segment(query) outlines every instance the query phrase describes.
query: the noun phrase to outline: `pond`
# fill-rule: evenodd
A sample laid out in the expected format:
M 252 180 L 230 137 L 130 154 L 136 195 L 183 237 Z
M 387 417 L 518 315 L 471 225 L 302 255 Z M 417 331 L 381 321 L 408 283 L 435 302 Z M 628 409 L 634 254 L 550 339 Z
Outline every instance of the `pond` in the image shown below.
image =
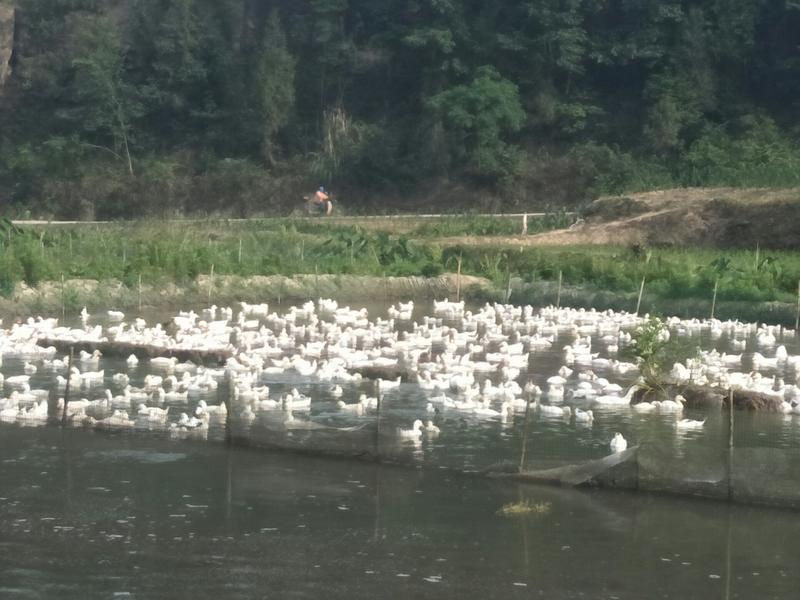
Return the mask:
M 634 493 L 531 486 L 456 474 L 250 450 L 196 442 L 71 430 L 5 427 L 0 436 L 0 598 L 328 598 L 367 599 L 387 597 L 530 598 L 677 599 L 794 598 L 800 582 L 795 564 L 800 545 L 800 515 L 796 513 Z M 525 500 L 538 510 L 524 516 L 501 516 L 501 507 Z

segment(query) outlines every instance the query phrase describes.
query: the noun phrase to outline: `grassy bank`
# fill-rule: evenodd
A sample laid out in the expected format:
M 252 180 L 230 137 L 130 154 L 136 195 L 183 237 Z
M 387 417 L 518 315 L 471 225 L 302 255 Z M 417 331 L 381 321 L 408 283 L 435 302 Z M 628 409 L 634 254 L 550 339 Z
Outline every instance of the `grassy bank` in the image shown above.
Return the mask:
M 562 302 L 576 305 L 633 309 L 643 277 L 646 283 L 642 309 L 671 314 L 707 316 L 716 286 L 719 316 L 757 318 L 761 315 L 785 322 L 790 320 L 800 278 L 800 251 L 782 251 L 654 248 L 645 249 L 616 246 L 568 247 L 510 247 L 508 241 L 498 237 L 498 246 L 454 246 L 436 240 L 457 230 L 462 235 L 481 235 L 487 226 L 484 218 L 464 217 L 419 227 L 405 235 L 319 221 L 285 220 L 236 222 L 202 222 L 189 225 L 146 222 L 58 228 L 6 228 L 0 237 L 0 293 L 9 299 L 22 282 L 30 287 L 64 279 L 114 280 L 134 291 L 141 284 L 152 288 L 195 285 L 204 276 L 252 278 L 257 276 L 317 274 L 388 277 L 420 275 L 430 277 L 457 270 L 460 261 L 462 273 L 491 279 L 500 297 L 513 280 L 513 298 L 526 302 L 545 303 L 554 301 L 556 281 L 563 281 Z M 561 224 L 555 216 L 550 224 Z

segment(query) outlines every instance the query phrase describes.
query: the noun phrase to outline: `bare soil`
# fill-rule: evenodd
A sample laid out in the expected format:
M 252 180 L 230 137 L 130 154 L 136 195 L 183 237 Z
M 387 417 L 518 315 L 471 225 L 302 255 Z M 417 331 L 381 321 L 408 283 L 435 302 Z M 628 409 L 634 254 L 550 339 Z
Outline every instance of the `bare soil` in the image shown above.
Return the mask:
M 800 249 L 800 189 L 773 190 L 769 189 L 690 188 L 600 198 L 589 206 L 582 221 L 570 228 L 529 236 L 465 236 L 442 238 L 436 241 L 442 244 L 529 246 L 546 245 L 635 245 L 743 247 L 750 248 L 757 246 L 778 249 Z

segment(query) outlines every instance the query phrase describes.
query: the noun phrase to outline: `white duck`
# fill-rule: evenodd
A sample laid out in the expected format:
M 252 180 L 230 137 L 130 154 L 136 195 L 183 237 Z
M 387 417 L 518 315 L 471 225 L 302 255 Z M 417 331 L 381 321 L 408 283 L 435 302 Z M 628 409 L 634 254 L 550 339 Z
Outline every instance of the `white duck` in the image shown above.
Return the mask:
M 679 429 L 702 429 L 704 426 L 706 421 L 705 419 L 701 421 L 689 419 L 682 419 L 676 422 L 676 427 Z
M 422 434 L 423 424 L 422 420 L 416 419 L 412 425 L 411 429 L 406 429 L 398 428 L 397 433 L 398 436 L 403 439 L 409 439 L 411 440 L 420 438 Z
M 627 448 L 628 444 L 626 439 L 622 435 L 622 434 L 617 432 L 614 436 L 610 443 L 610 448 L 612 452 L 617 453 L 624 452 Z

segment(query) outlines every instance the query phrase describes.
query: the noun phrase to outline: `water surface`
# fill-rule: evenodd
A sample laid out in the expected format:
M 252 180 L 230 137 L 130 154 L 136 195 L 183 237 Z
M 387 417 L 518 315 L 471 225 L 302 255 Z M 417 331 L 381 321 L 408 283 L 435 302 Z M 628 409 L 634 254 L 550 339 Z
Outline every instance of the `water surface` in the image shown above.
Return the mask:
M 641 494 L 535 487 L 447 473 L 239 449 L 219 445 L 74 431 L 4 428 L 0 437 L 0 598 L 350 598 L 593 598 L 624 599 L 795 598 L 800 581 L 795 562 L 800 546 L 800 514 Z M 498 516 L 501 506 L 521 500 L 539 503 L 544 512 L 522 517 Z

